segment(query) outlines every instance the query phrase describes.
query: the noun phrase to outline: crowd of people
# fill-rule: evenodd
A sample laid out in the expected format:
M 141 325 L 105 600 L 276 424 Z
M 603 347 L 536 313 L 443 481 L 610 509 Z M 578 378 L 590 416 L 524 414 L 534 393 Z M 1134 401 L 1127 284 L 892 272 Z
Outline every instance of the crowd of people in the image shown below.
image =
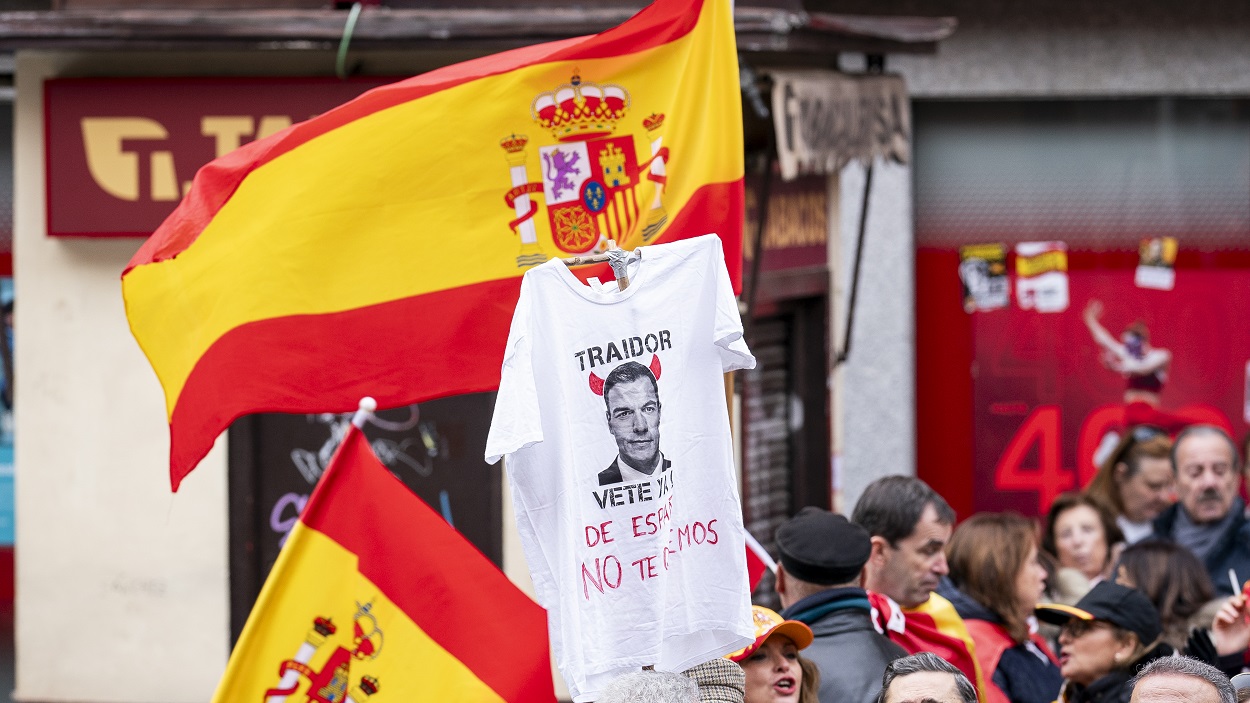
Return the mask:
M 1233 679 L 1250 665 L 1250 616 L 1244 579 L 1250 578 L 1250 525 L 1241 496 L 1242 466 L 1238 449 L 1227 433 L 1211 425 L 1194 425 L 1174 437 L 1154 427 L 1130 428 L 1085 490 L 1057 497 L 1042 523 L 1014 513 L 981 513 L 959 521 L 948 503 L 919 478 L 885 476 L 867 486 L 849 518 L 808 506 L 779 527 L 774 537 L 779 555 L 775 584 L 782 612 L 754 606 L 757 639 L 752 646 L 697 668 L 719 685 L 696 683 L 695 698 L 629 697 L 630 683 L 600 701 L 743 701 L 747 703 L 1118 703 L 1183 700 L 1231 703 L 1237 700 Z M 740 697 L 723 693 L 727 678 L 742 677 Z

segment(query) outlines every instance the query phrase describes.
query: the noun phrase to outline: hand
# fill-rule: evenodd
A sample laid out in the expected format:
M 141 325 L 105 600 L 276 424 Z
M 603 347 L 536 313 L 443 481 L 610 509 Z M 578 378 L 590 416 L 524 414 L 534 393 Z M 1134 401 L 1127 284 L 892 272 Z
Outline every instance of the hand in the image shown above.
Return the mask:
M 1216 614 L 1212 626 L 1212 636 L 1218 653 L 1222 656 L 1245 651 L 1250 644 L 1250 613 L 1247 609 L 1247 599 L 1244 591 L 1227 600 Z

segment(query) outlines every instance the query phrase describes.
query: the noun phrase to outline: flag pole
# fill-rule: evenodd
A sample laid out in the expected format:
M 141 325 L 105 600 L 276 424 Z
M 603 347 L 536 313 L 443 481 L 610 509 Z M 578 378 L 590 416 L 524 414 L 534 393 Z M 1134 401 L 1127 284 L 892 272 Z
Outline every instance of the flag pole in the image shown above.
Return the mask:
M 351 423 L 358 429 L 362 430 L 365 423 L 377 408 L 377 402 L 373 397 L 365 396 L 359 401 L 358 408 L 351 419 Z

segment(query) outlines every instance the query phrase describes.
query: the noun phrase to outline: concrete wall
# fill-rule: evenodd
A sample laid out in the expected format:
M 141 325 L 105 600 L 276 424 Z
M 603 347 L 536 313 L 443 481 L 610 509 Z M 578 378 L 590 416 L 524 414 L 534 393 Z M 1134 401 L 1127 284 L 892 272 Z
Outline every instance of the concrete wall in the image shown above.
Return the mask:
M 914 251 L 910 166 L 877 162 L 874 169 L 849 357 L 846 363 L 835 370 L 833 381 L 834 447 L 835 457 L 834 480 L 838 498 L 837 508 L 849 515 L 865 486 L 883 475 L 915 473 Z M 830 260 L 835 275 L 832 334 L 835 355 L 843 343 L 865 182 L 865 168 L 855 163 L 842 170 L 838 195 L 840 232 L 836 232 L 838 255 Z
M 168 491 L 168 440 L 162 393 L 153 372 L 129 334 L 120 293 L 119 273 L 141 242 L 137 240 L 64 240 L 45 237 L 42 79 L 56 74 L 60 62 L 50 56 L 24 55 L 18 58 L 16 77 L 14 279 L 21 310 L 15 324 L 16 397 L 20 398 L 16 419 L 16 699 L 40 701 L 112 701 L 176 703 L 208 700 L 225 663 L 229 648 L 225 454 L 219 445 L 174 495 Z

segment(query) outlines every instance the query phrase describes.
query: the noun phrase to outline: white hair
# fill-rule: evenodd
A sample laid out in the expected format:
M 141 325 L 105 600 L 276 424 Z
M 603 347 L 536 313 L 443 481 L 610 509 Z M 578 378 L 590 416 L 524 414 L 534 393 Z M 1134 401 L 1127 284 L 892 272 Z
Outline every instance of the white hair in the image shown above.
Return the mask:
M 1170 656 L 1158 658 L 1142 669 L 1130 683 L 1130 688 L 1134 689 L 1150 677 L 1159 676 L 1185 676 L 1204 681 L 1212 686 L 1218 694 L 1221 703 L 1237 703 L 1237 692 L 1229 679 L 1218 669 L 1206 663 L 1184 656 Z
M 646 670 L 623 674 L 612 680 L 600 693 L 597 703 L 698 703 L 698 689 L 694 681 L 681 674 Z

